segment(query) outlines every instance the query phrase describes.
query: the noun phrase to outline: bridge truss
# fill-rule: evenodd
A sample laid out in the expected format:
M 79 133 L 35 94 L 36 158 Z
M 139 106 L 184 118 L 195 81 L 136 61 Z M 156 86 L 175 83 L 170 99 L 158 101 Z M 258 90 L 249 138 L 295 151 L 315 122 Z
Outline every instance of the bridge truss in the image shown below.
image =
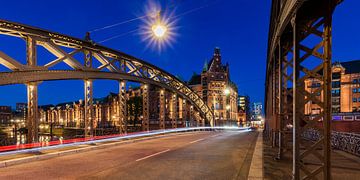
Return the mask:
M 273 0 L 272 4 L 269 34 L 265 97 L 266 95 L 266 118 L 265 131 L 269 136 L 273 146 L 279 146 L 278 154 L 276 158 L 281 160 L 283 153 L 292 150 L 293 162 L 293 179 L 315 179 L 320 178 L 327 179 L 331 179 L 330 142 L 331 102 L 331 41 L 332 15 L 335 8 L 342 0 Z M 318 129 L 320 133 L 320 138 L 314 141 L 307 141 L 301 136 L 310 129 Z M 315 91 L 309 91 L 306 87 L 309 79 L 314 79 L 319 82 L 319 88 Z M 319 106 L 319 113 L 307 112 L 305 109 L 305 105 L 310 102 Z
M 166 90 L 174 93 L 173 102 L 175 105 L 177 97 L 181 97 L 184 101 L 183 104 L 190 103 L 199 112 L 200 118 L 199 124 L 202 126 L 209 124 L 213 125 L 213 113 L 203 100 L 183 82 L 164 70 L 132 56 L 97 44 L 91 41 L 89 35 L 83 40 L 57 33 L 52 32 L 29 26 L 4 20 L 0 20 L 0 34 L 14 37 L 22 39 L 26 42 L 26 64 L 19 61 L 11 57 L 4 52 L 0 51 L 0 64 L 6 67 L 9 71 L 0 72 L 0 85 L 19 84 L 26 84 L 27 88 L 28 96 L 27 126 L 29 130 L 28 135 L 28 143 L 37 139 L 39 122 L 38 111 L 38 84 L 43 81 L 57 80 L 76 79 L 84 80 L 85 135 L 93 135 L 94 122 L 92 117 L 93 95 L 93 79 L 109 79 L 119 81 L 119 99 L 121 100 L 119 104 L 119 122 L 120 132 L 126 133 L 126 81 L 141 82 L 143 91 L 143 109 L 144 115 L 143 130 L 149 130 L 149 96 L 148 85 L 154 85 L 163 88 L 162 92 Z M 37 46 L 41 46 L 57 58 L 42 65 L 37 64 Z M 65 70 L 56 67 L 60 63 L 65 63 L 69 69 Z M 160 116 L 162 127 L 165 128 L 163 120 L 163 115 Z M 172 116 L 176 120 L 178 114 L 173 112 Z M 161 104 L 162 112 L 165 105 Z M 160 97 L 162 103 L 164 97 Z M 172 106 L 176 109 L 176 105 Z M 173 123 L 173 127 L 177 126 Z M 99 65 L 96 65 L 95 60 Z

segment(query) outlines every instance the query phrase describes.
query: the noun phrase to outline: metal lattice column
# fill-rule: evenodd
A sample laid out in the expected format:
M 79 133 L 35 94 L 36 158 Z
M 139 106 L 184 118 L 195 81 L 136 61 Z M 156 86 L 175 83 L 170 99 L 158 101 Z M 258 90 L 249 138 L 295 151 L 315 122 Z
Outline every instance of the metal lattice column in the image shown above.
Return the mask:
M 171 120 L 172 128 L 177 128 L 177 123 L 179 118 L 178 107 L 178 102 L 179 104 L 178 98 L 176 94 L 174 94 L 172 95 L 171 104 Z
M 94 135 L 94 130 L 93 113 L 93 107 L 92 109 L 93 103 L 93 83 L 91 79 L 85 79 L 84 82 L 84 94 L 85 98 L 84 107 L 84 123 L 85 133 L 85 137 L 89 135 L 92 136 Z M 92 68 L 92 55 L 91 51 L 85 49 L 84 52 L 84 66 L 87 68 Z
M 182 99 L 182 116 L 181 120 L 182 122 L 182 126 L 185 127 L 187 126 L 187 116 L 188 118 L 187 114 L 188 116 L 187 105 L 187 101 L 184 99 Z
M 327 2 L 325 7 L 327 10 L 323 16 L 305 25 L 295 16 L 292 21 L 293 29 L 293 40 L 294 44 L 293 51 L 294 62 L 293 66 L 294 72 L 293 76 L 294 82 L 294 93 L 293 91 L 294 105 L 293 110 L 294 114 L 293 153 L 293 173 L 294 179 L 315 178 L 321 174 L 324 179 L 331 179 L 330 158 L 331 149 L 330 146 L 330 133 L 331 111 L 331 26 L 332 12 L 333 8 L 330 2 Z M 317 129 L 320 133 L 320 139 L 314 142 L 302 140 L 301 135 L 312 129 Z M 310 92 L 305 89 L 305 80 L 313 78 L 321 82 L 318 89 Z M 321 109 L 320 113 L 315 113 L 305 114 L 305 104 L 312 103 L 318 105 Z M 321 40 L 311 47 L 301 43 L 311 35 L 313 35 L 321 38 Z M 314 58 L 321 61 L 313 68 L 309 67 L 303 62 L 314 61 Z M 311 166 L 305 164 L 309 160 L 319 162 L 319 165 Z M 323 91 L 321 99 L 316 94 Z
M 165 117 L 166 109 L 165 94 L 165 90 L 163 89 L 161 89 L 159 95 L 159 109 L 160 107 L 159 114 L 159 128 L 161 129 L 165 129 L 165 121 L 166 115 Z
M 94 124 L 92 115 L 93 97 L 93 84 L 92 80 L 85 80 L 84 83 L 84 91 L 85 96 L 84 109 L 84 121 L 85 127 L 84 125 L 85 131 L 85 136 L 89 136 L 87 135 L 93 136 L 94 134 Z
M 119 102 L 120 110 L 119 119 L 120 133 L 127 133 L 127 102 L 126 85 L 126 81 L 119 81 Z
M 27 122 L 28 134 L 28 138 L 27 136 L 28 143 L 37 142 L 38 140 L 38 128 L 39 124 L 38 113 L 38 85 L 35 83 L 30 83 L 28 84 L 27 85 L 27 99 L 28 103 L 27 114 Z
M 189 117 L 189 121 L 190 127 L 194 127 L 195 126 L 194 119 L 194 109 L 193 105 L 190 106 Z
M 27 136 L 28 143 L 37 142 L 38 140 L 38 129 L 39 125 L 38 110 L 38 84 L 36 83 L 28 83 L 27 85 L 26 83 L 27 89 L 27 100 L 28 104 L 27 117 L 28 137 Z M 36 67 L 37 65 L 37 60 L 36 41 L 30 36 L 26 38 L 27 65 L 31 67 Z
M 143 109 L 143 113 L 142 126 L 142 130 L 145 131 L 149 131 L 149 100 L 149 85 L 146 84 L 142 86 L 142 95 Z

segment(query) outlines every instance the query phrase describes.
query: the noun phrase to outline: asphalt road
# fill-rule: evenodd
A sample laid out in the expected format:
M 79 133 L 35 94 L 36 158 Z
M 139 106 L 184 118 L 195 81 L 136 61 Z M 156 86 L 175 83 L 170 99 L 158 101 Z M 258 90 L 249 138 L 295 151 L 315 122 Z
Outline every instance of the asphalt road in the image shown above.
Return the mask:
M 0 179 L 89 179 L 154 179 L 246 179 L 249 171 L 252 156 L 258 132 L 247 132 L 224 131 L 220 132 L 199 132 L 168 136 L 126 144 L 122 144 L 105 149 L 101 149 L 69 155 L 2 168 L 0 168 Z

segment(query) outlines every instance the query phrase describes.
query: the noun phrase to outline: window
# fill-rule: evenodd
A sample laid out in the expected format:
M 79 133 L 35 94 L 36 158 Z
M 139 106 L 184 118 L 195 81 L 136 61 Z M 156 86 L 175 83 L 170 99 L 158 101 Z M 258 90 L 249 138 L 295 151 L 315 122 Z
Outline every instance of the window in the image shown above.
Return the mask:
M 334 90 L 332 90 L 332 97 L 336 97 L 340 96 L 340 90 L 338 89 Z
M 332 84 L 332 88 L 340 88 L 340 81 L 333 81 Z
M 353 79 L 353 83 L 357 83 L 359 81 L 357 79 Z
M 332 79 L 340 79 L 341 74 L 339 73 L 333 73 L 332 75 Z
M 358 99 L 358 102 L 360 102 L 360 96 Z
M 357 88 L 353 88 L 353 93 L 357 93 Z
M 357 102 L 357 98 L 353 98 L 353 102 Z

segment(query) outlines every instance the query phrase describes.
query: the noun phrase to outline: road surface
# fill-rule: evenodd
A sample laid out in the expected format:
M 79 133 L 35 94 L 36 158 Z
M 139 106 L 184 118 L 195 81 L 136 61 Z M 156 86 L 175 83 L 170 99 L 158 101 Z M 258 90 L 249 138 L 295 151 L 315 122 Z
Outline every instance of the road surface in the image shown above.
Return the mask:
M 100 149 L 68 155 L 58 157 L 50 159 L 21 164 L 3 168 L 0 168 L 0 179 L 97 179 L 173 179 L 246 179 L 249 171 L 252 155 L 256 143 L 257 132 L 222 131 L 220 132 L 194 132 L 176 135 L 172 135 L 148 140 L 138 141 L 133 143 L 121 144 L 104 149 Z

